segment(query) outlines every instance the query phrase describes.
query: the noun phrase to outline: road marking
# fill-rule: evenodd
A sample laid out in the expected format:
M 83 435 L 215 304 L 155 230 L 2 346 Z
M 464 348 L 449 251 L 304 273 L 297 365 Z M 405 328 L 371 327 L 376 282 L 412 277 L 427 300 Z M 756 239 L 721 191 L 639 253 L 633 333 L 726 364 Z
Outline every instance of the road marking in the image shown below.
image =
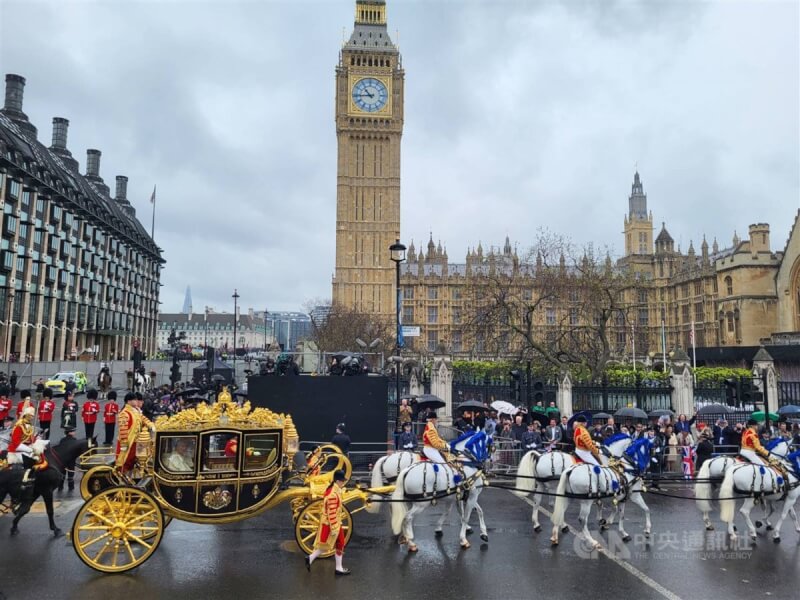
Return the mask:
M 678 595 L 663 586 L 629 563 L 619 558 L 608 552 L 605 547 L 600 546 L 596 551 L 604 556 L 638 579 L 643 583 L 661 595 L 670 600 L 682 600 Z M 572 526 L 568 525 L 570 532 L 578 538 L 585 539 L 583 533 Z M 552 520 L 552 514 L 540 505 L 539 510 Z M 534 502 L 527 497 L 520 498 L 532 507 L 534 506 Z

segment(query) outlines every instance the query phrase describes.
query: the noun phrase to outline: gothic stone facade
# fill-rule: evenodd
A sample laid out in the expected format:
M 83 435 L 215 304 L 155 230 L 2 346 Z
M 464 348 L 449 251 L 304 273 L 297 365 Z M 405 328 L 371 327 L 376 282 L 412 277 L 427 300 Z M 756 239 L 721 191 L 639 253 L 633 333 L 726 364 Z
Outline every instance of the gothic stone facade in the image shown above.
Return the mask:
M 754 346 L 771 337 L 793 335 L 800 330 L 800 233 L 797 221 L 782 252 L 771 250 L 769 224 L 751 224 L 746 240 L 734 235 L 729 247 L 721 248 L 715 239 L 710 246 L 704 238 L 698 254 L 691 242 L 686 254 L 679 251 L 664 224 L 654 241 L 653 221 L 640 178 L 636 172 L 629 201 L 629 210 L 624 220 L 625 256 L 617 261 L 616 268 L 628 271 L 636 283 L 626 290 L 624 303 L 629 309 L 626 316 L 614 321 L 613 346 L 617 357 L 636 355 L 640 359 L 649 353 L 661 354 L 663 326 L 667 350 L 679 346 L 690 348 L 693 323 L 697 347 Z M 482 246 L 468 252 L 464 263 L 449 263 L 446 249 L 429 240 L 426 253 L 411 246 L 407 263 L 402 266 L 403 324 L 421 326 L 421 338 L 408 340 L 414 349 L 423 352 L 434 352 L 441 344 L 456 354 L 480 356 L 485 352 L 481 340 L 471 339 L 465 328 L 472 306 L 468 291 L 486 269 L 504 268 L 518 276 L 523 293 L 534 294 L 536 287 L 534 271 L 525 271 L 507 238 L 503 250 L 491 248 L 485 255 Z M 566 300 L 544 319 L 544 325 L 560 323 L 558 312 L 568 310 Z

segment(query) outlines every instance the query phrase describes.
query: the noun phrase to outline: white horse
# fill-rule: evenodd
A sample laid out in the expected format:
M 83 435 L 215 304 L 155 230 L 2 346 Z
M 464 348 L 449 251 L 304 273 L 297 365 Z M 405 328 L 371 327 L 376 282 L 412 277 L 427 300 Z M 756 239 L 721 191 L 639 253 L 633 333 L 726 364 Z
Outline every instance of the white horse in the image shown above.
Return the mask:
M 791 514 L 794 521 L 796 530 L 800 533 L 800 521 L 793 507 L 800 496 L 800 451 L 788 454 L 789 445 L 782 440 L 767 447 L 782 465 L 783 471 L 773 467 L 749 463 L 737 464 L 727 469 L 719 492 L 720 502 L 720 519 L 728 525 L 728 532 L 731 540 L 735 540 L 734 511 L 737 495 L 745 499 L 739 511 L 745 519 L 751 540 L 757 539 L 757 528 L 750 518 L 750 512 L 757 501 L 770 505 L 766 520 L 769 529 L 771 528 L 768 519 L 773 511 L 772 502 L 783 502 L 783 507 L 779 519 L 774 528 L 773 542 L 780 543 L 780 529 L 785 518 Z
M 535 532 L 540 532 L 542 528 L 538 518 L 543 493 L 550 494 L 554 493 L 558 485 L 561 475 L 565 469 L 573 465 L 576 461 L 572 454 L 559 451 L 553 451 L 542 453 L 533 450 L 526 453 L 521 460 L 518 468 L 514 494 L 522 498 L 533 492 L 532 520 Z
M 373 466 L 371 480 L 371 487 L 376 488 L 388 485 L 394 483 L 402 470 L 420 461 L 421 457 L 418 453 L 409 451 L 402 451 L 381 457 Z M 366 507 L 367 512 L 375 514 L 379 512 L 381 504 L 380 502 L 372 502 Z M 379 500 L 381 496 L 373 495 L 372 500 Z
M 398 476 L 395 490 L 392 496 L 392 530 L 397 535 L 402 534 L 399 539 L 400 543 L 408 543 L 408 552 L 415 552 L 419 549 L 414 541 L 413 518 L 426 508 L 440 501 L 459 502 L 464 504 L 461 514 L 460 544 L 462 548 L 469 548 L 470 544 L 466 537 L 469 519 L 473 510 L 477 510 L 482 540 L 488 543 L 488 535 L 482 509 L 478 503 L 478 498 L 484 485 L 484 465 L 489 455 L 487 446 L 492 440 L 482 431 L 475 433 L 468 433 L 451 443 L 451 448 L 460 454 L 460 471 L 449 464 L 422 461 L 404 469 Z
M 134 376 L 134 384 L 136 389 L 140 391 L 150 391 L 152 388 L 152 382 L 151 378 L 149 374 L 135 373 Z
M 697 474 L 697 481 L 695 485 L 695 495 L 697 507 L 701 511 L 703 520 L 706 530 L 710 531 L 715 529 L 709 516 L 712 510 L 711 502 L 713 499 L 714 487 L 720 485 L 723 481 L 726 470 L 735 464 L 736 460 L 731 456 L 717 456 L 704 462 Z
M 650 512 L 642 496 L 643 488 L 642 477 L 650 461 L 651 440 L 644 438 L 634 441 L 626 434 L 617 434 L 604 443 L 614 458 L 619 459 L 622 467 L 621 472 L 611 467 L 601 466 L 585 463 L 574 464 L 563 472 L 556 491 L 557 497 L 553 512 L 553 527 L 551 541 L 553 545 L 559 544 L 559 531 L 565 524 L 565 512 L 568 505 L 569 497 L 579 498 L 581 503 L 580 518 L 585 538 L 597 548 L 601 545 L 589 535 L 588 522 L 592 503 L 603 498 L 609 498 L 614 500 L 617 508 L 610 518 L 609 524 L 613 523 L 615 516 L 619 515 L 619 532 L 625 542 L 632 538 L 624 529 L 624 502 L 629 498 L 643 510 L 645 515 L 645 536 L 649 537 L 651 530 Z

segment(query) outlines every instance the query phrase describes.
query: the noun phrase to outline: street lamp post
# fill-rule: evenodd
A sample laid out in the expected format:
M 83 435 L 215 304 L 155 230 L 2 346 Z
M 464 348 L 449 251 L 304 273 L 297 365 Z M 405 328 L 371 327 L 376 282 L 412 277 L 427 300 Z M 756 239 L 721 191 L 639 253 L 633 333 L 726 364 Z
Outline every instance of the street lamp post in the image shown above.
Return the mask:
M 4 347 L 5 358 L 7 363 L 7 375 L 10 371 L 10 348 L 9 346 L 11 337 L 10 333 L 11 329 L 11 303 L 14 298 L 14 294 L 9 294 L 6 290 L 6 306 L 7 310 L 6 325 L 6 338 Z
M 236 378 L 236 358 L 237 336 L 237 326 L 238 304 L 238 300 L 240 296 L 235 288 L 234 294 L 231 296 L 234 300 L 234 311 L 233 334 L 233 381 L 235 384 Z
M 265 307 L 264 312 L 264 352 L 268 351 L 267 350 L 267 310 Z
M 396 268 L 396 343 L 395 347 L 396 365 L 395 381 L 396 401 L 399 406 L 400 398 L 400 385 L 401 351 L 403 344 L 401 325 L 401 299 L 400 276 L 400 263 L 406 260 L 406 246 L 400 243 L 400 239 L 396 239 L 396 242 L 389 247 L 391 260 L 395 262 Z

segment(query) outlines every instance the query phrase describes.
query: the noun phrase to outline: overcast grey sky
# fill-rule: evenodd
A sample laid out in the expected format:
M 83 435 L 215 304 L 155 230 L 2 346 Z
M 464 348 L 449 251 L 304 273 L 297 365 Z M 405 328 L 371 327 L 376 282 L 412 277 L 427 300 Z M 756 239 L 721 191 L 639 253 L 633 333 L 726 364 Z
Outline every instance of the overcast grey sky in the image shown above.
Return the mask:
M 568 235 L 577 244 L 592 242 L 624 250 L 621 230 L 636 163 L 658 228 L 662 219 L 683 250 L 706 236 L 728 246 L 735 229 L 743 236 L 751 222 L 770 222 L 773 249 L 781 251 L 800 203 L 800 18 L 797 1 L 720 2 L 658 1 L 388 1 L 389 31 L 398 36 L 406 74 L 405 127 L 402 148 L 402 241 L 425 244 L 429 231 L 447 247 L 451 262 L 461 262 L 468 246 L 501 245 L 506 235 L 525 249 L 540 226 Z M 115 174 L 129 176 L 129 196 L 141 221 L 150 229 L 150 194 L 157 183 L 156 238 L 167 260 L 162 297 L 164 312 L 179 311 L 187 284 L 192 286 L 195 311 L 208 304 L 231 312 L 233 289 L 238 288 L 242 307 L 297 310 L 310 298 L 329 297 L 334 261 L 336 162 L 334 115 L 334 70 L 343 33 L 351 31 L 355 0 L 74 1 L 0 0 L 0 66 L 28 78 L 23 107 L 49 146 L 52 116 L 70 118 L 69 146 L 84 170 L 86 148 L 102 149 L 101 174 L 113 190 Z

